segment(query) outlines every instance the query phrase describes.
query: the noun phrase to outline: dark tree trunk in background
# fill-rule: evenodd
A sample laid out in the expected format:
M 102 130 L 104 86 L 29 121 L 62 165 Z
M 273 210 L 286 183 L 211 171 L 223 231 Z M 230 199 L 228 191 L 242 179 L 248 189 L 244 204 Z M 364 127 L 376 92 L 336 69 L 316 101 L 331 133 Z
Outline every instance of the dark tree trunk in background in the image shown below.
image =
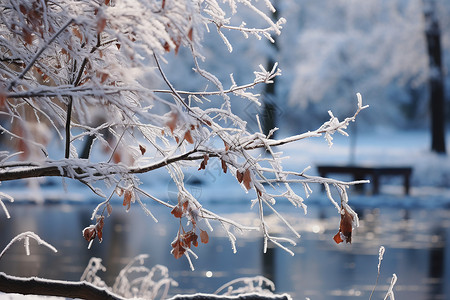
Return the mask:
M 276 100 L 275 88 L 276 78 L 273 78 L 273 83 L 265 85 L 263 100 L 263 106 L 262 125 L 263 133 L 267 135 L 272 129 L 276 127 L 276 123 L 277 107 L 275 104 Z M 271 43 L 275 53 L 269 57 L 266 70 L 270 71 L 273 67 L 275 63 L 274 55 L 278 51 L 276 43 Z M 277 21 L 278 19 L 278 13 L 277 11 L 274 13 L 272 13 L 272 20 Z M 274 1 L 274 8 L 277 1 Z M 273 139 L 276 133 L 272 137 Z
M 435 0 L 423 0 L 423 9 L 425 20 L 425 33 L 426 37 L 430 71 L 429 80 L 430 100 L 432 141 L 431 150 L 438 153 L 446 153 L 445 138 L 445 106 L 444 83 L 444 79 L 442 69 L 442 58 L 440 38 L 440 30 L 436 12 L 435 4 Z
M 273 78 L 273 83 L 267 84 L 265 87 L 263 101 L 263 114 L 262 118 L 263 128 L 263 133 L 267 135 L 270 131 L 272 129 L 276 127 L 276 117 L 277 111 L 275 103 L 275 88 L 276 78 Z M 275 62 L 273 59 L 269 59 L 268 63 L 267 70 L 271 70 Z M 274 139 L 275 132 L 272 137 Z

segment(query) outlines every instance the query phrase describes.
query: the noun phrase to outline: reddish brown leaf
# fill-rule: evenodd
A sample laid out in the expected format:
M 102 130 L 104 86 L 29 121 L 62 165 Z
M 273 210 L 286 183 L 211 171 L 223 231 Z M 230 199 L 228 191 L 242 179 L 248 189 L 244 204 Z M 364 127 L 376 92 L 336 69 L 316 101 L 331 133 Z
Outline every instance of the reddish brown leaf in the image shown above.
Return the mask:
M 224 141 L 225 151 L 228 151 L 229 150 L 229 146 L 224 140 L 223 143 Z
M 179 142 L 179 137 L 177 136 L 175 136 L 175 139 L 178 144 Z
M 345 209 L 343 207 L 342 209 L 344 212 L 341 216 L 339 231 L 334 237 L 335 242 L 339 244 L 339 243 L 344 241 L 347 243 L 351 243 L 352 233 L 353 216 Z
M 348 211 L 344 209 L 344 214 L 342 215 L 341 213 L 340 231 L 343 235 L 345 238 L 346 243 L 351 243 L 352 232 L 353 226 L 352 228 L 353 221 L 353 217 Z
M 190 202 L 186 201 L 184 203 L 183 201 L 182 208 L 183 206 L 183 211 L 186 211 L 188 207 L 189 203 Z
M 179 48 L 181 44 L 181 37 L 178 37 L 177 40 L 173 40 L 172 38 L 172 40 L 174 43 L 176 47 L 175 48 L 175 54 L 178 54 Z
M 83 36 L 81 32 L 79 31 L 78 27 L 73 27 L 72 29 L 73 33 L 80 41 L 81 43 L 83 40 Z
M 117 164 L 117 163 L 121 162 L 121 156 L 119 152 L 117 151 L 115 151 L 113 155 L 113 162 Z
M 119 43 L 117 43 L 115 44 L 118 50 L 120 50 L 121 46 L 121 44 Z
M 93 240 L 96 236 L 96 231 L 94 226 L 92 224 L 91 226 L 84 228 L 83 233 L 83 237 L 88 241 L 89 241 Z
M 111 0 L 106 0 L 104 1 L 105 5 L 109 5 L 110 1 Z
M 97 33 L 99 33 L 103 32 L 103 31 L 106 26 L 107 19 L 104 17 L 99 17 L 97 20 Z
M 250 190 L 251 188 L 251 181 L 250 170 L 248 169 L 246 169 L 243 175 L 243 180 L 242 180 L 244 185 L 247 190 Z
M 0 86 L 0 109 L 4 107 L 5 105 L 5 104 L 7 97 L 6 89 L 1 85 Z
M 177 260 L 178 259 L 181 257 L 182 257 L 186 250 L 185 249 L 182 245 L 182 243 L 178 238 L 176 241 L 171 244 L 173 248 L 171 252 L 174 256 Z
M 19 7 L 20 12 L 24 15 L 28 13 L 28 9 L 22 4 L 20 4 Z
M 198 245 L 197 238 L 199 237 L 192 231 L 190 231 L 186 233 L 183 238 L 183 242 L 184 246 L 188 247 L 189 248 L 191 247 L 191 243 L 193 243 L 193 244 L 196 248 Z
M 221 166 L 224 173 L 227 173 L 227 166 L 226 162 L 222 159 L 221 160 Z
M 164 0 L 162 0 L 161 7 L 163 10 L 165 8 L 165 4 L 167 2 Z
M 209 241 L 209 237 L 206 231 L 200 230 L 201 231 L 200 234 L 200 238 L 202 243 L 207 244 Z
M 31 32 L 26 28 L 23 28 L 22 31 L 24 41 L 28 44 L 32 44 L 33 40 L 33 36 Z
M 165 42 L 164 46 L 163 46 L 165 51 L 168 52 L 170 52 L 171 48 L 170 50 L 170 46 L 168 42 Z
M 166 124 L 168 126 L 172 134 L 173 134 L 174 131 L 176 127 L 176 122 L 177 124 L 178 117 L 177 113 L 172 112 L 170 116 L 169 122 L 168 120 Z
M 139 148 L 142 155 L 144 155 L 146 151 L 146 150 L 145 146 L 144 146 L 140 144 L 139 143 Z
M 108 212 L 108 216 L 112 214 L 112 207 L 110 203 L 108 202 L 106 206 L 107 212 Z
M 171 214 L 172 214 L 177 218 L 181 218 L 183 214 L 183 212 L 182 208 L 178 205 L 176 206 L 172 209 Z
M 336 243 L 338 244 L 344 241 L 342 240 L 340 232 L 338 232 L 333 238 Z
M 241 173 L 238 169 L 236 172 L 236 177 L 239 183 L 242 183 L 243 177 L 243 173 Z
M 95 227 L 97 234 L 97 236 L 100 242 L 102 242 L 102 232 L 104 224 L 104 216 L 103 216 L 99 218 L 98 217 L 97 223 Z
M 124 195 L 123 206 L 127 206 L 127 212 L 130 208 L 133 196 L 132 191 L 131 189 L 127 189 L 129 190 L 125 190 Z
M 106 81 L 109 76 L 109 74 L 102 72 L 97 72 L 97 76 L 100 78 L 100 82 L 103 83 Z
M 209 159 L 209 157 L 206 153 L 204 156 L 204 157 L 203 161 L 202 161 L 198 170 L 206 169 L 206 166 Z
M 193 39 L 193 28 L 191 27 L 188 33 L 188 37 L 191 42 Z
M 193 138 L 192 137 L 190 130 L 189 130 L 185 133 L 184 138 L 188 143 L 193 144 L 194 142 Z

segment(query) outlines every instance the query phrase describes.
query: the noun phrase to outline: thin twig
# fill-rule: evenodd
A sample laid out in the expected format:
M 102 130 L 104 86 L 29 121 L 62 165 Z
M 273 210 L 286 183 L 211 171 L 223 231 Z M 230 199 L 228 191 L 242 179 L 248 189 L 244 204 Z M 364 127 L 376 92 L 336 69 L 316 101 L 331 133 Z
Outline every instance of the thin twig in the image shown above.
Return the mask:
M 37 60 L 53 41 L 69 26 L 75 21 L 72 17 L 66 24 L 61 27 L 59 31 L 54 34 L 51 39 L 47 41 L 44 45 L 35 55 L 31 61 L 22 72 L 18 76 L 18 77 L 11 82 L 10 83 L 7 90 L 9 91 L 10 90 L 16 85 L 18 80 L 22 79 L 26 74 L 34 65 Z
M 65 158 L 68 159 L 70 155 L 70 147 L 71 135 L 70 128 L 72 112 L 73 101 L 73 97 L 74 96 L 70 95 L 67 109 L 67 113 L 65 129 L 66 136 L 65 153 Z M 82 76 L 88 62 L 88 57 L 85 57 L 81 65 L 76 78 L 73 83 L 73 86 L 76 87 L 80 84 Z M 97 42 L 96 46 L 93 47 L 90 52 L 91 54 L 97 50 L 100 47 L 101 43 L 100 39 L 100 35 L 98 35 L 97 38 Z

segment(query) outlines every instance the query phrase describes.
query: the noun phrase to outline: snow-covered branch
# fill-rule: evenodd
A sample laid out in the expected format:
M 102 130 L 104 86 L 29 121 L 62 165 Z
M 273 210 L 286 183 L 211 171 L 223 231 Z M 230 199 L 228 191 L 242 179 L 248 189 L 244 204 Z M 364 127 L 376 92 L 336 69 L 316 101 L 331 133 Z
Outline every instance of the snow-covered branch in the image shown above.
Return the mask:
M 215 74 L 203 67 L 202 42 L 209 25 L 217 27 L 219 34 L 232 49 L 225 36 L 224 29 L 238 30 L 244 34 L 272 39 L 271 34 L 280 34 L 284 19 L 272 21 L 269 15 L 275 10 L 269 1 L 265 1 L 267 12 L 252 1 L 229 0 L 226 4 L 215 0 L 199 1 L 141 1 L 129 0 L 115 1 L 67 0 L 46 1 L 30 0 L 0 0 L 1 17 L 0 30 L 0 131 L 11 140 L 0 153 L 0 181 L 56 176 L 80 181 L 102 199 L 92 213 L 93 222 L 83 230 L 83 237 L 91 243 L 97 238 L 101 241 L 104 221 L 112 212 L 110 201 L 113 197 L 121 197 L 127 210 L 137 202 L 147 214 L 157 220 L 143 202 L 148 199 L 167 207 L 181 225 L 172 244 L 175 258 L 196 256 L 190 246 L 209 242 L 208 230 L 214 229 L 209 222 L 215 221 L 225 230 L 235 252 L 235 237 L 231 228 L 241 231 L 260 230 L 266 243 L 270 241 L 291 253 L 290 246 L 297 242 L 287 236 L 274 236 L 265 222 L 266 211 L 274 213 L 297 239 L 300 235 L 276 209 L 276 202 L 286 200 L 307 212 L 305 201 L 312 191 L 310 184 L 322 184 L 332 205 L 336 206 L 341 217 L 352 228 L 358 224 L 357 216 L 348 205 L 347 187 L 363 181 L 346 182 L 308 175 L 306 170 L 285 170 L 282 161 L 284 157 L 275 147 L 313 137 L 324 136 L 331 146 L 333 133 L 346 134 L 346 128 L 364 108 L 360 94 L 355 114 L 340 122 L 330 111 L 330 119 L 316 130 L 277 140 L 270 138 L 276 127 L 267 135 L 250 131 L 245 120 L 234 113 L 230 99 L 239 97 L 260 106 L 260 96 L 252 91 L 257 85 L 270 84 L 282 73 L 276 62 L 268 71 L 261 65 L 248 82 L 238 84 L 230 73 L 231 85 L 226 89 Z M 189 167 L 196 167 L 200 171 L 206 169 L 210 159 L 219 161 L 223 172 L 233 177 L 244 192 L 253 193 L 255 198 L 250 204 L 259 208 L 258 227 L 248 227 L 209 211 L 186 189 L 184 171 Z M 183 46 L 190 53 L 195 77 L 204 86 L 192 91 L 179 90 L 169 74 L 164 71 L 168 53 L 177 55 Z M 172 204 L 155 197 L 141 185 L 141 176 L 164 167 L 177 189 L 178 203 Z M 264 25 L 254 28 L 243 23 L 237 25 L 232 21 L 240 6 L 248 8 Z M 332 187 L 339 193 L 340 201 L 333 198 Z M 0 205 L 9 217 L 6 207 L 0 198 Z M 224 5 L 228 5 L 232 15 L 227 14 Z M 6 194 L 0 193 L 0 197 L 10 199 Z M 55 153 L 57 149 L 64 149 L 63 153 Z

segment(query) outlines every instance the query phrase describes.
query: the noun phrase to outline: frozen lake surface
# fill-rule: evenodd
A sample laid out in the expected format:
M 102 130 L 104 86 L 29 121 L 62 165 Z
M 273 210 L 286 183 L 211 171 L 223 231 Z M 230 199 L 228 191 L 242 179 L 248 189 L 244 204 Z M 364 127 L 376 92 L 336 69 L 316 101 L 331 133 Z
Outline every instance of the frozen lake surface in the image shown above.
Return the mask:
M 296 246 L 291 248 L 296 253 L 293 257 L 279 248 L 270 248 L 267 254 L 263 255 L 261 237 L 258 232 L 238 236 L 238 250 L 235 255 L 223 230 L 218 225 L 210 235 L 210 242 L 194 249 L 199 258 L 193 261 L 196 271 L 191 271 L 185 258 L 176 260 L 169 252 L 180 223 L 165 208 L 150 206 L 152 212 L 159 216 L 159 222 L 155 223 L 135 204 L 127 214 L 122 206 L 113 205 L 113 214 L 105 220 L 103 243 L 95 242 L 89 251 L 80 230 L 91 224 L 90 217 L 94 204 L 41 204 L 8 204 L 12 219 L 0 218 L 0 245 L 6 245 L 17 233 L 32 230 L 59 250 L 57 254 L 31 241 L 31 255 L 27 257 L 22 243 L 15 243 L 0 261 L 0 270 L 11 275 L 24 276 L 37 276 L 55 279 L 78 280 L 91 257 L 100 257 L 108 272 L 98 274 L 111 286 L 115 277 L 134 255 L 150 254 L 144 265 L 151 267 L 157 264 L 168 266 L 170 275 L 180 286 L 171 288 L 170 293 L 213 292 L 223 284 L 238 277 L 263 275 L 273 280 L 279 293 L 286 292 L 291 294 L 294 299 L 347 299 L 351 296 L 367 300 L 376 281 L 379 248 L 382 244 L 386 249 L 381 268 L 380 280 L 373 299 L 383 299 L 393 273 L 397 274 L 398 280 L 394 289 L 396 299 L 450 299 L 450 210 L 448 206 L 429 208 L 411 208 L 405 202 L 404 206 L 377 208 L 367 205 L 360 205 L 355 208 L 360 217 L 360 227 L 355 230 L 352 245 L 336 245 L 332 239 L 339 227 L 339 218 L 334 207 L 312 204 L 306 216 L 299 210 L 292 210 L 292 206 L 280 204 L 279 209 L 302 235 Z M 222 205 L 218 203 L 209 205 L 211 209 L 245 223 L 253 219 L 247 204 Z M 269 216 L 268 220 L 272 230 L 284 230 L 276 219 Z

